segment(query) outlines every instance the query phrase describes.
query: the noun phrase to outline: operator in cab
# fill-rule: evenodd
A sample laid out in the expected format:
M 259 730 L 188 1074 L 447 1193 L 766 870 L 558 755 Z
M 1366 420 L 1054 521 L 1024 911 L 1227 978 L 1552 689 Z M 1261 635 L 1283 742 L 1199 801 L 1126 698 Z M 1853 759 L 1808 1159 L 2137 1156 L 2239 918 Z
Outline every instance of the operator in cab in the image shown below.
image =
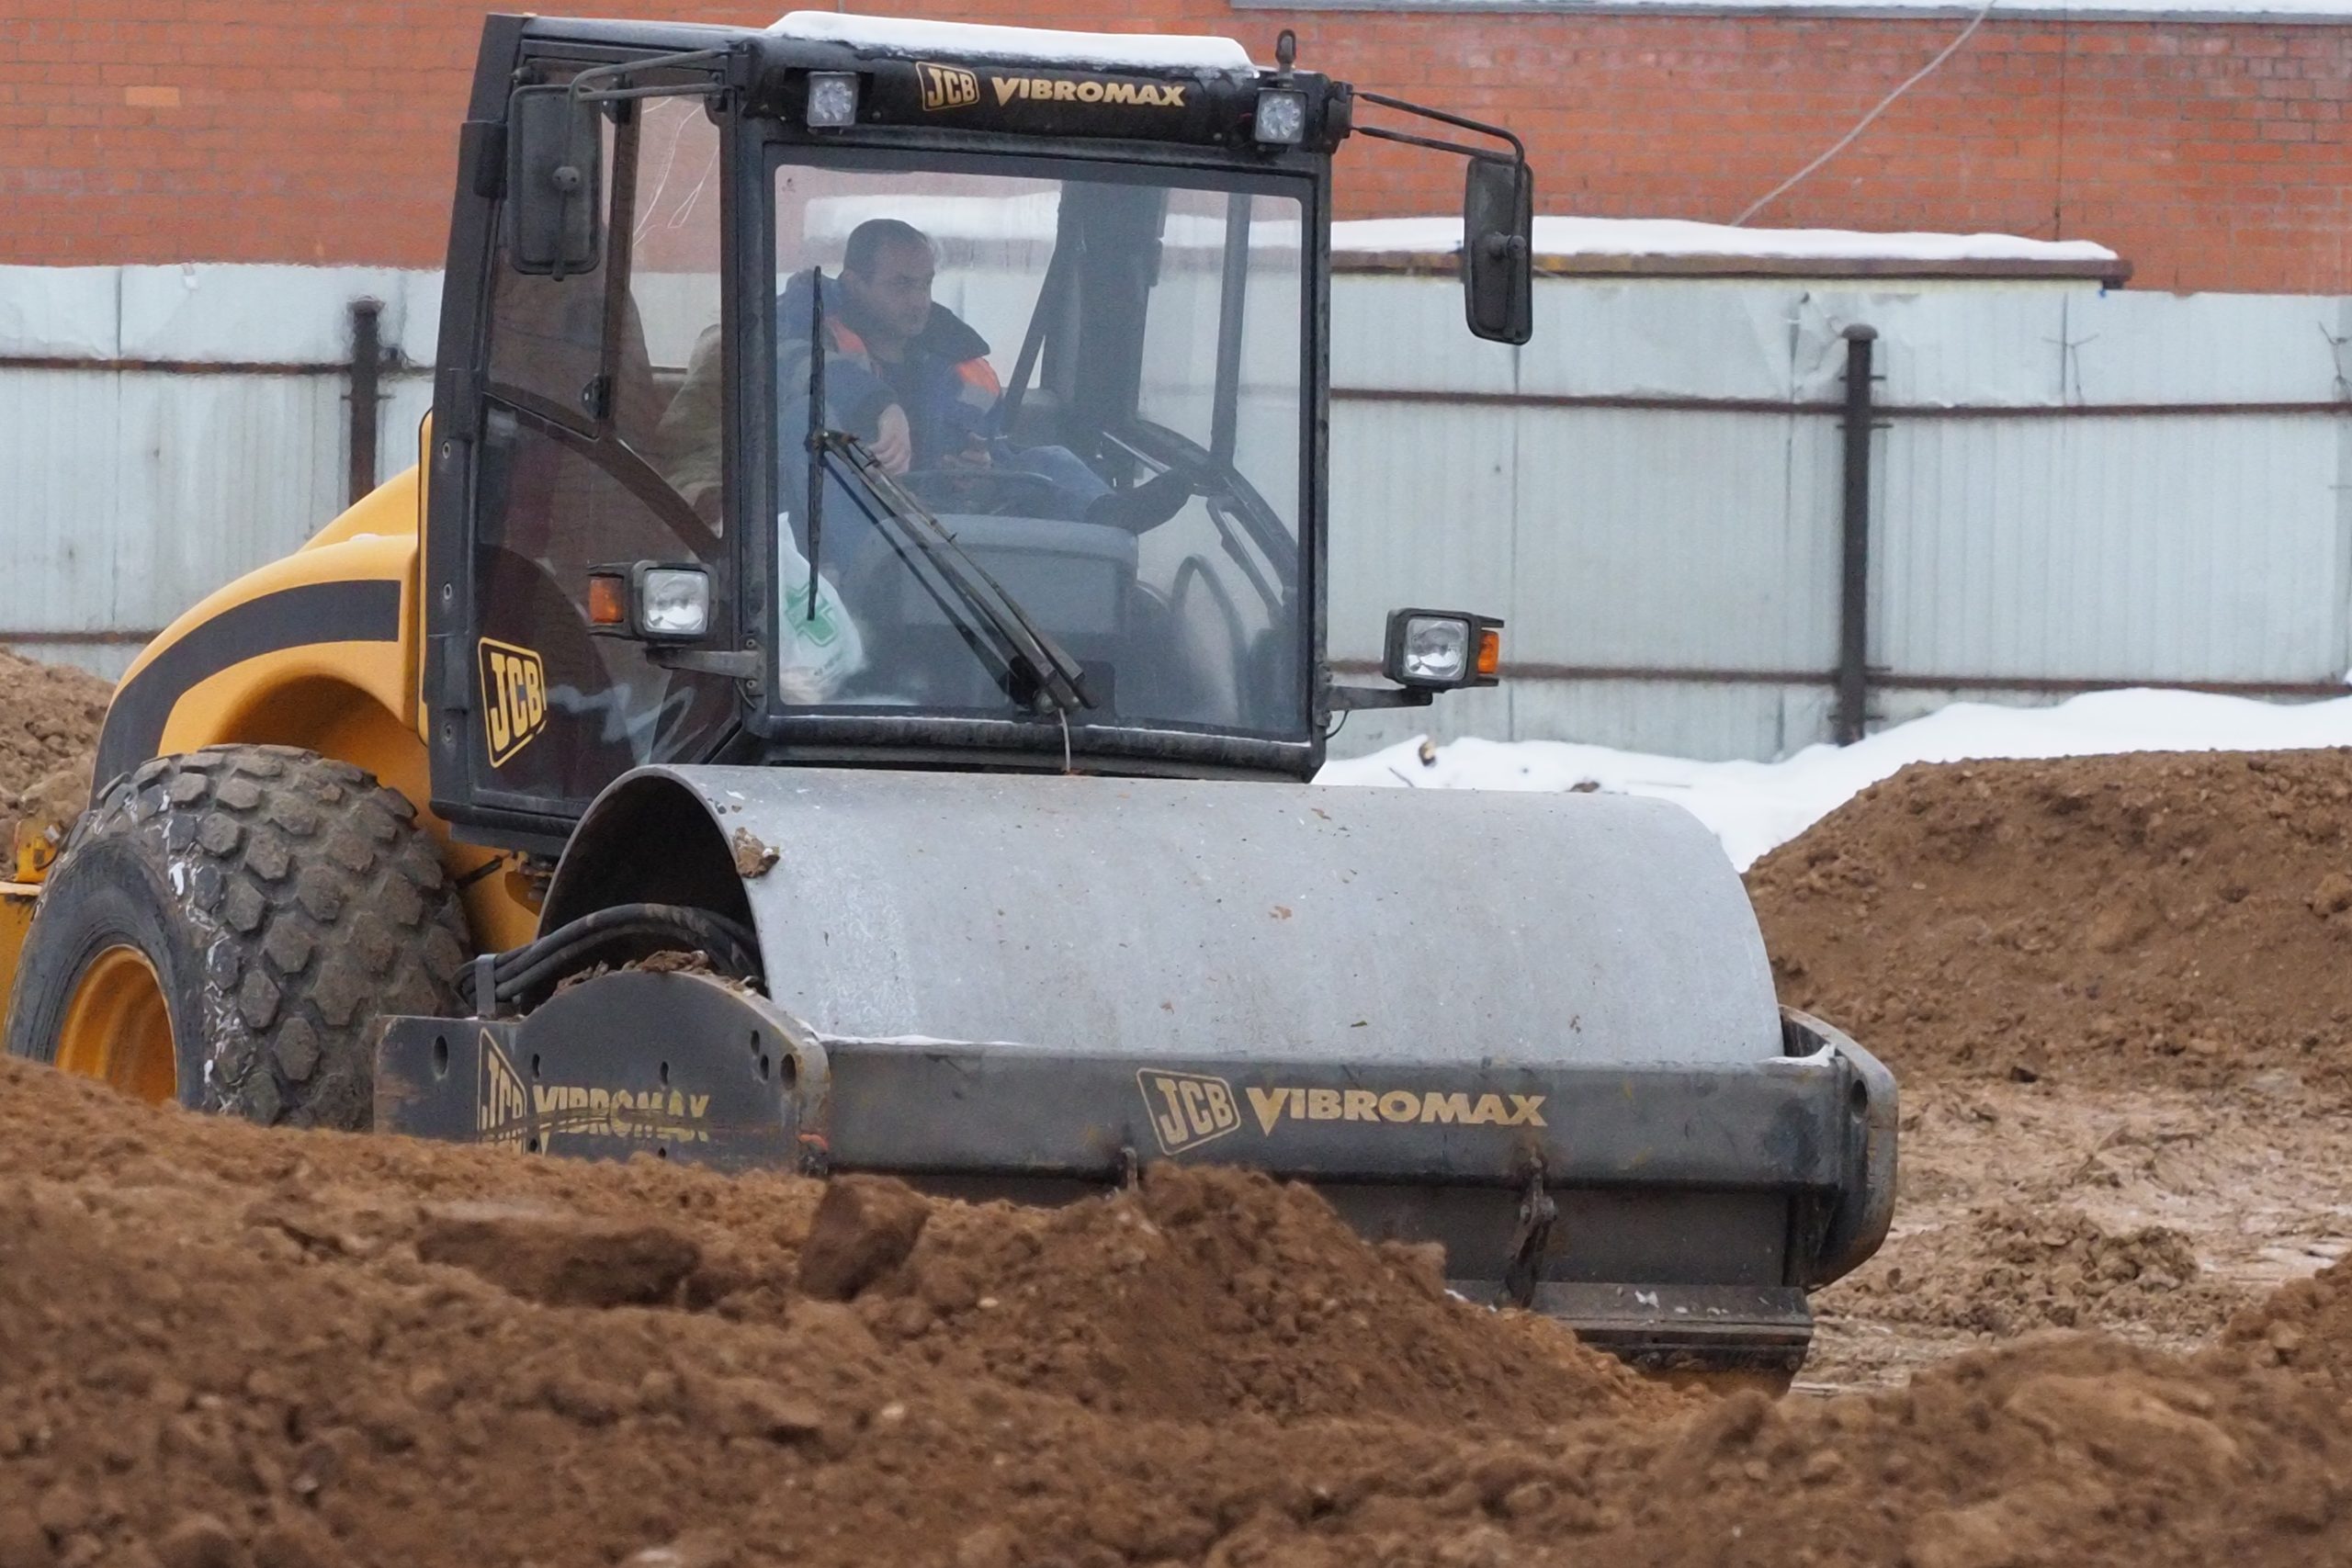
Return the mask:
M 886 470 L 896 477 L 915 469 L 987 466 L 993 462 L 988 431 L 1002 391 L 981 335 L 932 297 L 937 265 L 932 242 L 922 231 L 899 220 L 876 219 L 862 223 L 849 235 L 827 326 L 831 353 L 826 368 L 828 400 L 836 425 L 862 436 Z M 793 275 L 779 300 L 778 387 L 786 391 L 808 385 L 811 273 Z M 1063 476 L 1077 488 L 1101 490 L 1101 482 L 1080 463 L 1078 475 Z
M 932 297 L 938 262 L 931 238 L 910 223 L 888 218 L 865 220 L 850 232 L 838 276 L 824 280 L 825 397 L 828 423 L 861 439 L 892 477 L 915 475 L 917 494 L 945 511 L 962 510 L 951 496 L 923 494 L 990 471 L 1035 480 L 1018 488 L 1034 516 L 1110 524 L 1139 532 L 1173 515 L 1189 496 L 1179 482 L 1114 492 L 1078 455 L 1060 446 L 1015 446 L 1000 426 L 1001 387 L 982 335 Z M 704 333 L 655 440 L 658 468 L 707 520 L 718 520 L 720 358 L 718 328 Z M 813 270 L 790 275 L 777 303 L 778 454 L 786 498 L 800 494 L 806 450 Z

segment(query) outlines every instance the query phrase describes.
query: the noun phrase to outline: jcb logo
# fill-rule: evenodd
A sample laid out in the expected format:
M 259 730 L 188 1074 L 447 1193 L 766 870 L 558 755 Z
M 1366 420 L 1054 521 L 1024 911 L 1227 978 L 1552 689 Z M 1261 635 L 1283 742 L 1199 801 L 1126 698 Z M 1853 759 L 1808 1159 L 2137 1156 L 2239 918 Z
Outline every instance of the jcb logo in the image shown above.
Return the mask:
M 490 765 L 501 766 L 537 735 L 548 720 L 544 665 L 537 652 L 483 637 L 480 643 L 481 687 Z
M 480 1075 L 477 1107 L 478 1138 L 483 1143 L 521 1147 L 528 1132 L 529 1106 L 526 1083 L 487 1029 L 480 1036 Z
M 1136 1075 L 1157 1139 L 1164 1154 L 1172 1156 L 1236 1131 L 1241 1123 L 1235 1098 L 1227 1081 L 1209 1076 L 1142 1069 Z
M 979 87 L 976 73 L 967 70 L 922 62 L 917 67 L 921 83 L 923 110 L 932 112 L 971 107 L 979 101 Z

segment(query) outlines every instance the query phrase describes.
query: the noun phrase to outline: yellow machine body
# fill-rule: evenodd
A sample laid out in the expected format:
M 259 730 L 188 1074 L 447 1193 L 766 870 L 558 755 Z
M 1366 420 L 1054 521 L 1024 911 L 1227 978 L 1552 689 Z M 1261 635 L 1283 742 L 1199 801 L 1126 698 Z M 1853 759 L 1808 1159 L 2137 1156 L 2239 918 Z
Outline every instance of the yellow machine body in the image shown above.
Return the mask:
M 427 750 L 420 727 L 421 606 L 418 601 L 423 507 L 418 469 L 412 467 L 358 501 L 293 553 L 246 573 L 194 605 L 143 649 L 119 682 L 102 737 L 97 783 L 144 760 L 226 742 L 299 747 L 362 767 L 413 803 L 463 893 L 469 926 L 484 947 L 497 950 L 529 940 L 538 915 L 523 877 L 485 873 L 503 852 L 454 840 L 446 822 L 432 814 Z M 0 989 L 11 980 L 30 919 L 35 882 L 0 883 Z M 376 588 L 373 603 L 398 608 L 368 626 L 339 626 L 319 590 Z M 303 604 L 328 606 L 322 636 L 306 636 Z

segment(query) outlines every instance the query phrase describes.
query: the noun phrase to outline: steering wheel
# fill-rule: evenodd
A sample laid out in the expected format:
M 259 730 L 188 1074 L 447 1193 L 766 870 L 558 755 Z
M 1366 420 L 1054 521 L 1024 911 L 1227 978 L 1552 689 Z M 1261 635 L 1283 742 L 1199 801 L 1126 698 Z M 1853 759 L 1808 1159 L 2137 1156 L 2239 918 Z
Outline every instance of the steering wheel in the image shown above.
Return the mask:
M 1193 491 L 1210 500 L 1213 510 L 1229 516 L 1269 564 L 1281 592 L 1286 595 L 1297 591 L 1297 542 L 1282 518 L 1238 469 L 1175 430 L 1139 415 L 1133 415 L 1105 429 L 1105 434 L 1163 470 L 1184 474 Z
M 897 477 L 899 484 L 935 511 L 971 515 L 1050 516 L 1059 493 L 1053 480 L 1041 474 L 978 466 L 947 466 L 911 469 Z

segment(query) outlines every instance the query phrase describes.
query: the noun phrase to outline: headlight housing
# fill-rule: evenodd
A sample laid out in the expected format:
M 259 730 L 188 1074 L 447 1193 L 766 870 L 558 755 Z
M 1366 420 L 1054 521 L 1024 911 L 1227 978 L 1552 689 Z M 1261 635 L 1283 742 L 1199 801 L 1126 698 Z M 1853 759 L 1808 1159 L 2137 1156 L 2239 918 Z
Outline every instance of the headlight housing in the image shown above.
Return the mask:
M 810 129 L 837 129 L 855 124 L 859 99 L 859 78 L 854 73 L 811 72 L 807 78 L 807 99 L 803 120 Z
M 1501 619 L 1464 612 L 1410 608 L 1394 611 L 1389 616 L 1383 671 L 1393 682 L 1410 688 L 1433 691 L 1497 684 L 1500 660 Z
M 707 635 L 710 618 L 710 582 L 707 574 L 696 568 L 648 567 L 637 568 L 632 595 L 639 632 L 649 640 L 696 640 Z
M 1267 88 L 1260 91 L 1257 99 L 1253 126 L 1254 138 L 1261 143 L 1274 145 L 1296 145 L 1304 141 L 1306 114 L 1306 95 L 1300 90 L 1289 88 Z
M 588 587 L 588 618 L 592 631 L 660 645 L 698 642 L 710 633 L 712 588 L 708 573 L 702 567 L 639 561 L 629 565 L 599 568 L 591 573 Z

